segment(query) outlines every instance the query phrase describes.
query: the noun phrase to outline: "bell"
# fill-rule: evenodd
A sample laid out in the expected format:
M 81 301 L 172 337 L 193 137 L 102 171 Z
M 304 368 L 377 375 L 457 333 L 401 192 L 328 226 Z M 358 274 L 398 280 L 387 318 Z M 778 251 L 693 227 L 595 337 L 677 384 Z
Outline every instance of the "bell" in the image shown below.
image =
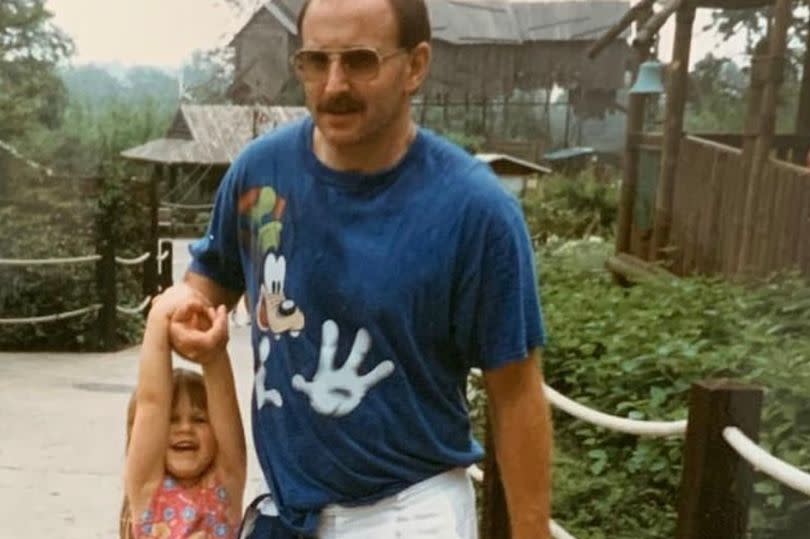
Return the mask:
M 645 94 L 656 95 L 664 93 L 663 78 L 663 71 L 664 65 L 660 62 L 656 60 L 649 60 L 641 64 L 639 68 L 636 80 L 634 84 L 629 91 L 630 94 Z

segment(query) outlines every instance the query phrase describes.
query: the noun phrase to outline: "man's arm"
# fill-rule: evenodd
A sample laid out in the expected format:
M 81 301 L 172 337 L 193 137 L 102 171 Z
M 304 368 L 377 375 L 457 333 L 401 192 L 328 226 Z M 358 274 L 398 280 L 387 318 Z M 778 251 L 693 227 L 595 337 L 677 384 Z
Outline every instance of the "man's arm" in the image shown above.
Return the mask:
M 207 331 L 211 328 L 211 317 L 199 314 L 207 307 L 217 307 L 224 304 L 227 309 L 231 310 L 241 295 L 237 292 L 227 289 L 205 276 L 187 270 L 183 282 L 174 284 L 164 294 L 170 291 L 175 294 L 182 294 L 185 298 L 185 306 L 174 318 L 179 324 L 171 324 L 169 333 L 171 345 L 174 351 L 186 359 L 199 363 L 201 358 L 215 350 L 217 344 L 212 332 Z M 181 325 L 189 328 L 193 328 L 197 331 L 181 331 L 177 329 Z
M 496 454 L 507 502 L 513 539 L 549 539 L 551 474 L 552 428 L 549 408 L 543 390 L 543 379 L 539 364 L 539 351 L 533 351 L 527 358 L 484 372 L 484 379 L 488 400 Z
M 201 274 L 187 270 L 183 278 L 183 283 L 189 286 L 208 300 L 210 305 L 216 307 L 220 305 L 225 305 L 229 311 L 235 306 L 241 295 L 240 293 L 224 287 L 213 280 Z

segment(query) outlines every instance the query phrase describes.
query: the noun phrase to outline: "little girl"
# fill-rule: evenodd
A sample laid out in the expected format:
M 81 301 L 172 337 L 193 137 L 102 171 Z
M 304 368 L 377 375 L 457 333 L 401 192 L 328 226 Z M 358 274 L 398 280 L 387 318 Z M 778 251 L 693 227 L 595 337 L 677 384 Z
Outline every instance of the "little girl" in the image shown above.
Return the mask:
M 127 432 L 127 454 L 125 468 L 125 497 L 122 509 L 120 535 L 122 539 L 158 538 L 165 539 L 235 538 L 241 517 L 241 505 L 246 477 L 246 447 L 230 363 L 227 351 L 227 316 L 224 306 L 216 310 L 191 300 L 185 300 L 182 293 L 171 289 L 155 300 L 148 317 L 143 341 L 137 387 L 129 405 Z M 202 332 L 212 344 L 207 353 L 194 360 L 202 365 L 203 375 L 184 369 L 172 369 L 170 331 Z

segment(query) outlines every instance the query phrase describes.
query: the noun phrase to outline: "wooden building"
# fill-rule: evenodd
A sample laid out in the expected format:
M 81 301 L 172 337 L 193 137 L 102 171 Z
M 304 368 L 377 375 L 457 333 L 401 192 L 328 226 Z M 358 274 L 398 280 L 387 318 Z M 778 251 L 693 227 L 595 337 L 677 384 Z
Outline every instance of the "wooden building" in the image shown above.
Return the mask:
M 164 137 L 124 151 L 121 157 L 153 166 L 154 186 L 161 210 L 161 222 L 193 224 L 192 229 L 184 232 L 196 232 L 205 221 L 218 185 L 234 157 L 254 138 L 282 124 L 309 114 L 305 107 L 205 105 L 181 105 Z
M 463 103 L 481 107 L 496 99 L 508 99 L 516 89 L 527 92 L 550 89 L 554 85 L 577 90 L 571 94 L 577 115 L 597 117 L 616 107 L 616 91 L 624 87 L 627 63 L 630 53 L 626 42 L 619 34 L 607 44 L 598 63 L 587 63 L 585 52 L 601 31 L 618 21 L 629 5 L 628 0 L 556 0 L 513 2 L 506 0 L 428 0 L 433 33 L 434 60 L 431 73 L 423 89 L 420 102 L 441 106 L 451 103 Z M 299 104 L 301 97 L 287 59 L 300 46 L 295 22 L 303 0 L 270 0 L 260 8 L 230 42 L 235 50 L 235 77 L 229 93 L 234 102 L 245 104 Z
M 662 133 L 644 133 L 645 95 L 634 95 L 629 102 L 625 157 L 625 173 L 622 185 L 616 251 L 620 255 L 661 263 L 680 275 L 695 273 L 734 276 L 765 276 L 776 270 L 798 269 L 810 276 L 810 171 L 805 160 L 810 144 L 810 51 L 805 50 L 802 82 L 794 133 L 775 134 L 775 117 L 786 58 L 788 32 L 791 21 L 810 29 L 810 20 L 793 19 L 792 8 L 799 3 L 788 0 L 669 0 L 653 14 L 653 0 L 641 0 L 591 48 L 590 56 L 598 56 L 601 45 L 635 21 L 638 29 L 634 43 L 639 62 L 648 56 L 659 29 L 674 14 L 676 26 L 672 59 L 668 67 L 664 128 Z M 746 119 L 744 133 L 686 133 L 683 126 L 688 84 L 688 69 L 695 14 L 697 8 L 746 9 L 770 6 L 773 17 L 768 36 L 753 52 L 749 101 L 740 108 Z

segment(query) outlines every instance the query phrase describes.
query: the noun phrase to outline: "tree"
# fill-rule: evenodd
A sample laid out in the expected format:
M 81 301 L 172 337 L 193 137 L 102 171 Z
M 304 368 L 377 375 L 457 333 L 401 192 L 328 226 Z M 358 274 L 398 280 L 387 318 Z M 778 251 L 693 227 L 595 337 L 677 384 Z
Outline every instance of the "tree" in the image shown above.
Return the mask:
M 64 88 L 56 71 L 57 64 L 71 55 L 73 47 L 71 40 L 49 21 L 53 15 L 45 9 L 45 0 L 1 0 L 0 5 L 0 139 L 5 140 L 17 137 L 37 125 L 53 126 L 57 124 L 66 100 Z
M 224 104 L 229 102 L 227 91 L 233 79 L 233 51 L 226 47 L 206 51 L 198 50 L 194 51 L 190 62 L 182 67 L 182 91 L 181 100 L 204 104 Z

